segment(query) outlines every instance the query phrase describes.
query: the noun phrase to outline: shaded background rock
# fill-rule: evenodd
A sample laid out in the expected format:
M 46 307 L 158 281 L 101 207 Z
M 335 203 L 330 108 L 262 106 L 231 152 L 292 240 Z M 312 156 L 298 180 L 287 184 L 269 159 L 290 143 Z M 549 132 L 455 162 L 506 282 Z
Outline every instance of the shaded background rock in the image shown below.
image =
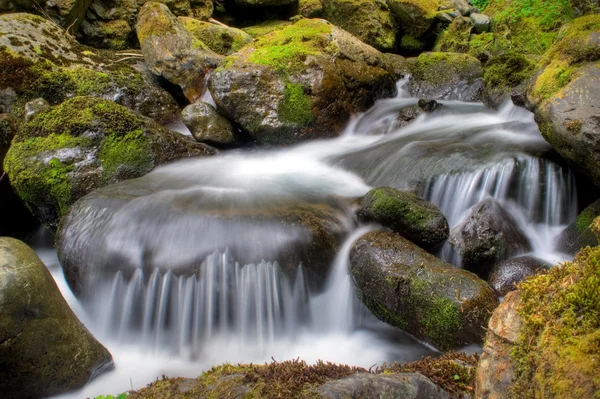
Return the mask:
M 592 246 L 593 247 L 598 245 L 598 238 L 591 229 L 590 226 L 596 217 L 600 216 L 600 199 L 585 208 L 578 216 L 577 219 L 558 235 L 555 239 L 555 244 L 558 250 L 569 254 L 574 255 L 580 250 L 588 246 Z
M 501 296 L 505 295 L 510 291 L 516 289 L 516 284 L 528 277 L 536 274 L 541 271 L 548 269 L 551 265 L 539 259 L 529 256 L 520 256 L 498 263 L 491 272 L 488 282 L 493 289 Z

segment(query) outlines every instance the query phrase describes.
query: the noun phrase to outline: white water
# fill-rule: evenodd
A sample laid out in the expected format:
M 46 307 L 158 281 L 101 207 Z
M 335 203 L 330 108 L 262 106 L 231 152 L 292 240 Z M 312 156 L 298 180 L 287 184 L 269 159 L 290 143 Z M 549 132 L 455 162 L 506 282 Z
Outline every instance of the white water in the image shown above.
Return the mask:
M 422 116 L 401 130 L 394 127 L 393 118 L 400 109 L 418 102 L 403 91 L 401 82 L 398 98 L 379 101 L 372 110 L 352 120 L 343 136 L 335 139 L 315 141 L 280 150 L 229 153 L 210 158 L 187 160 L 157 169 L 138 183 L 153 188 L 147 195 L 137 197 L 113 214 L 91 214 L 83 221 L 91 232 L 101 224 L 105 243 L 92 254 L 103 268 L 106 254 L 118 254 L 138 267 L 134 274 L 114 273 L 107 277 L 98 276 L 83 309 L 71 295 L 58 268 L 50 266 L 63 292 L 80 318 L 113 354 L 117 369 L 98 378 L 81 391 L 63 397 L 80 398 L 138 388 L 163 375 L 194 377 L 213 365 L 225 362 L 260 362 L 300 357 L 309 362 L 321 359 L 367 367 L 387 361 L 409 361 L 433 350 L 375 320 L 356 299 L 348 269 L 348 254 L 353 241 L 368 230 L 355 225 L 350 214 L 341 215 L 350 232 L 333 263 L 328 281 L 322 292 L 312 292 L 304 281 L 305 275 L 301 268 L 292 279 L 279 270 L 276 258 L 250 264 L 239 264 L 224 247 L 235 247 L 236 254 L 253 251 L 250 238 L 256 237 L 276 248 L 284 245 L 297 233 L 276 226 L 195 221 L 164 204 L 181 204 L 208 207 L 218 205 L 225 208 L 282 206 L 296 201 L 319 202 L 335 197 L 352 198 L 365 194 L 371 187 L 384 185 L 415 190 L 441 208 L 452 226 L 457 224 L 473 205 L 486 198 L 496 198 L 511 212 L 533 243 L 535 255 L 554 262 L 564 256 L 553 251 L 552 238 L 575 217 L 577 198 L 572 173 L 549 161 L 533 155 L 548 150 L 529 113 L 508 104 L 498 112 L 488 111 L 480 104 L 445 101 L 443 112 Z M 178 275 L 177 267 L 210 252 L 195 275 Z M 145 254 L 150 250 L 161 270 L 145 268 Z M 45 253 L 47 264 L 56 265 L 56 259 Z M 446 251 L 442 256 L 451 261 L 455 257 Z

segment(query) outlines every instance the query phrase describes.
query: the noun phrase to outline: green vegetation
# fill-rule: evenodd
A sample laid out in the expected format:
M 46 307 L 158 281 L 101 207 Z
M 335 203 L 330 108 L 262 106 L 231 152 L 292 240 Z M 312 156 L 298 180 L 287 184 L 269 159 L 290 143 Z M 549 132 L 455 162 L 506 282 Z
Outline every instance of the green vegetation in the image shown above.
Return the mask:
M 490 1 L 491 0 L 472 0 L 471 3 L 474 7 L 478 8 L 480 11 L 484 11 L 488 5 Z
M 472 74 L 480 65 L 479 61 L 470 55 L 438 52 L 430 52 L 428 53 L 422 53 L 417 59 L 412 70 L 415 78 L 425 81 L 432 85 L 439 85 L 447 83 L 455 76 L 463 74 L 466 75 Z
M 150 147 L 150 142 L 141 128 L 123 135 L 114 133 L 107 137 L 102 143 L 100 151 L 100 158 L 103 169 L 103 178 L 109 182 L 114 177 L 119 167 L 122 167 L 133 170 L 133 175 L 140 176 L 149 172 L 154 166 L 152 149 Z
M 484 72 L 484 84 L 489 88 L 496 88 L 509 90 L 517 86 L 530 77 L 531 77 L 535 70 L 535 64 L 522 54 L 514 53 L 508 53 L 492 58 L 486 65 Z
M 415 37 L 407 34 L 408 35 L 403 35 L 400 42 L 400 47 L 405 50 L 412 52 L 416 52 L 421 51 L 425 48 L 426 45 L 427 44 Z
M 548 397 L 567 398 L 598 398 L 600 391 L 600 376 L 597 371 L 600 360 L 600 247 L 591 248 L 587 247 L 578 253 L 574 260 L 553 268 L 546 273 L 527 280 L 518 286 L 521 297 L 521 306 L 518 311 L 524 323 L 510 359 L 515 367 L 515 381 L 512 388 L 512 396 L 520 398 Z M 596 218 L 591 227 L 598 233 L 600 229 L 600 219 Z
M 271 20 L 258 25 L 256 25 L 241 29 L 254 38 L 258 38 L 259 37 L 284 28 L 293 24 L 289 21 Z
M 116 396 L 110 395 L 101 395 L 94 398 L 96 399 L 126 399 L 127 397 L 127 393 L 122 393 Z
M 298 84 L 289 83 L 285 85 L 284 96 L 284 101 L 280 104 L 278 109 L 279 113 L 279 117 L 281 121 L 302 125 L 306 125 L 312 122 L 314 118 L 312 111 L 312 102 L 310 96 L 304 93 L 303 85 Z

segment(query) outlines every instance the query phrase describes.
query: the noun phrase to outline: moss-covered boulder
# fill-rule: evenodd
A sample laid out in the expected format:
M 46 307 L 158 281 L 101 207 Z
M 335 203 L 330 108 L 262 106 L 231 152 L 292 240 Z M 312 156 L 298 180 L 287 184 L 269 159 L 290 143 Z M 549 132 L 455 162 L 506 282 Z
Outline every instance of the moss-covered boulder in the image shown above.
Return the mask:
M 528 105 L 534 110 L 535 117 L 543 136 L 562 157 L 574 165 L 591 178 L 596 185 L 600 185 L 600 127 L 596 104 L 600 98 L 600 14 L 580 17 L 564 28 L 563 38 L 548 51 L 541 62 L 541 66 L 531 87 L 527 92 Z
M 197 102 L 186 107 L 182 112 L 182 118 L 183 122 L 197 141 L 215 144 L 230 144 L 235 141 L 234 128 L 230 122 L 219 114 L 211 104 L 201 102 Z
M 306 18 L 322 18 L 324 15 L 324 8 L 321 0 L 298 0 L 298 14 Z
M 242 29 L 247 33 L 254 38 L 269 34 L 275 31 L 280 30 L 284 28 L 293 24 L 290 20 L 269 20 L 264 22 L 257 25 L 250 26 Z
M 240 29 L 225 26 L 210 22 L 201 21 L 190 17 L 178 17 L 187 31 L 189 31 L 195 41 L 194 47 L 202 47 L 202 44 L 206 45 L 208 48 L 218 54 L 225 55 L 229 55 L 239 50 L 239 49 L 253 40 L 252 36 Z
M 8 151 L 10 147 L 12 141 L 17 131 L 17 121 L 12 115 L 8 114 L 0 114 L 0 176 L 2 176 L 4 171 L 3 164 L 4 158 Z
M 420 54 L 412 69 L 413 74 L 409 86 L 410 93 L 415 97 L 441 100 L 480 101 L 483 84 L 483 69 L 479 60 L 467 54 L 434 52 L 428 52 Z
M 396 80 L 402 79 L 409 75 L 411 66 L 409 61 L 404 57 L 400 55 L 392 53 L 383 53 L 384 60 L 388 66 L 392 71 Z
M 483 340 L 484 331 L 483 327 L 497 304 L 496 294 L 485 282 L 466 270 L 459 269 L 442 261 L 400 236 L 392 233 L 377 231 L 366 234 L 358 239 L 351 249 L 350 258 L 351 272 L 363 302 L 378 318 L 432 344 L 438 348 L 444 350 L 470 343 L 479 343 Z
M 486 280 L 495 264 L 510 257 L 531 251 L 531 243 L 512 216 L 495 199 L 487 199 L 474 206 L 467 217 L 457 226 L 453 228 L 450 234 L 449 242 L 453 245 L 460 255 L 461 259 L 461 265 L 465 268 L 474 272 Z
M 469 50 L 469 42 L 473 25 L 471 19 L 466 17 L 459 17 L 454 19 L 450 24 L 438 37 L 435 44 L 434 51 L 439 52 L 444 52 L 467 53 Z
M 140 9 L 144 3 L 143 1 L 119 0 L 93 0 L 79 31 L 77 37 L 82 42 L 97 48 L 103 48 L 121 50 L 140 46 L 134 30 Z M 212 0 L 161 0 L 176 16 L 187 16 L 202 20 L 207 20 L 213 15 L 214 7 Z
M 48 270 L 32 249 L 22 242 L 12 238 L 2 237 L 0 241 L 0 280 L 2 284 L 0 291 L 0 390 L 4 398 L 35 398 L 51 396 L 82 387 L 91 379 L 112 366 L 112 359 L 110 354 L 90 333 L 80 322 L 70 309 L 60 292 Z
M 495 265 L 488 280 L 489 285 L 501 296 L 505 295 L 510 291 L 514 290 L 517 284 L 525 279 L 549 268 L 551 265 L 540 259 L 530 256 L 519 256 L 499 263 Z
M 376 0 L 323 0 L 324 14 L 325 18 L 335 25 L 351 33 L 365 43 L 368 44 L 381 51 L 390 51 L 395 49 L 396 45 L 396 36 L 398 29 L 396 22 L 388 7 L 385 2 Z
M 526 83 L 529 78 L 534 74 L 535 68 L 535 63 L 524 55 L 519 53 L 506 53 L 498 56 L 491 57 L 485 66 L 483 79 L 484 85 L 483 100 L 489 106 L 496 108 L 505 100 L 509 97 L 512 92 L 520 86 Z
M 208 72 L 215 67 L 223 57 L 207 48 L 204 43 L 195 39 L 178 18 L 163 4 L 156 2 L 148 2 L 140 10 L 136 27 L 137 35 L 145 62 L 154 74 L 167 80 L 173 84 L 181 87 L 186 98 L 192 103 L 198 100 L 204 92 L 205 86 L 205 78 Z
M 600 393 L 600 380 L 598 376 L 598 363 L 600 356 L 600 292 L 598 288 L 600 279 L 600 247 L 581 250 L 572 262 L 565 263 L 520 284 L 517 291 L 510 293 L 491 319 L 488 337 L 477 373 L 477 390 L 479 397 L 490 397 L 500 378 L 505 382 L 501 388 L 504 398 L 592 398 Z M 503 344 L 501 351 L 488 344 L 498 342 Z
M 433 204 L 412 193 L 398 190 L 390 187 L 373 188 L 361 200 L 358 216 L 362 221 L 379 223 L 419 245 L 427 248 L 437 244 L 448 238 L 449 230 L 447 221 L 440 209 Z
M 119 62 L 122 56 L 86 47 L 80 45 L 55 24 L 38 16 L 20 13 L 0 15 L 0 108 L 6 113 L 11 113 L 22 119 L 25 112 L 24 106 L 27 102 L 42 97 L 52 105 L 56 105 L 68 98 L 78 95 L 94 96 L 113 99 L 119 103 L 159 122 L 167 122 L 175 119 L 179 109 L 172 97 L 153 82 L 151 75 L 144 70 L 142 65 L 131 59 Z
M 4 163 L 5 169 L 16 192 L 36 216 L 51 229 L 55 229 L 60 219 L 72 203 L 89 192 L 112 182 L 140 176 L 147 173 L 158 165 L 180 158 L 212 154 L 214 150 L 176 133 L 170 132 L 148 119 L 137 115 L 114 102 L 88 97 L 76 97 L 45 111 L 29 122 L 25 123 L 13 141 Z
M 311 138 L 336 136 L 341 132 L 352 113 L 366 110 L 379 98 L 393 95 L 396 90 L 394 77 L 380 52 L 360 41 L 348 33 L 323 20 L 315 19 L 302 19 L 293 24 L 259 37 L 256 41 L 244 47 L 237 53 L 228 57 L 209 77 L 209 87 L 219 111 L 229 119 L 238 124 L 260 143 L 287 144 Z
M 388 0 L 387 3 L 390 9 L 393 13 L 398 18 L 400 25 L 404 31 L 416 37 L 420 37 L 432 26 L 438 11 L 440 4 L 439 0 Z
M 599 245 L 598 238 L 591 228 L 592 223 L 596 217 L 600 216 L 600 200 L 597 200 L 582 211 L 577 217 L 575 221 L 562 231 L 560 235 L 555 240 L 555 244 L 558 251 L 574 255 L 582 249 L 588 246 L 594 247 Z
M 63 0 L 43 1 L 39 2 L 34 0 L 24 0 L 14 1 L 2 0 L 0 3 L 0 13 L 4 13 L 25 12 L 43 15 L 47 18 L 51 18 L 54 22 L 66 30 L 71 34 L 75 33 L 84 19 L 87 11 L 93 0 Z

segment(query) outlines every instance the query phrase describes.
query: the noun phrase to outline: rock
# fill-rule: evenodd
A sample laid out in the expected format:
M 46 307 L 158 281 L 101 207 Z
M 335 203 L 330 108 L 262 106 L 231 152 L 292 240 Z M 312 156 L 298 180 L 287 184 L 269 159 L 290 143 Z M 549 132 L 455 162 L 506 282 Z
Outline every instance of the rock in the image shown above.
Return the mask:
M 29 102 L 25 104 L 25 121 L 27 122 L 31 120 L 36 116 L 42 112 L 50 107 L 50 105 L 47 101 L 42 98 L 38 98 Z
M 256 7 L 277 6 L 281 6 L 291 4 L 296 0 L 235 0 L 235 4 L 241 7 Z
M 561 40 L 548 50 L 542 61 L 531 88 L 527 91 L 528 105 L 534 111 L 536 120 L 543 136 L 561 156 L 591 178 L 596 185 L 600 185 L 600 139 L 600 121 L 597 104 L 600 97 L 600 53 L 598 49 L 600 45 L 600 15 L 596 14 L 578 18 L 565 28 Z
M 337 399 L 350 398 L 389 398 L 416 399 L 445 399 L 449 398 L 449 394 L 437 386 L 428 378 L 418 373 L 396 373 L 384 374 L 356 373 L 356 374 L 340 379 L 327 382 L 314 390 L 319 398 Z
M 400 25 L 404 31 L 416 37 L 420 37 L 432 26 L 439 8 L 439 0 L 388 0 L 387 4 L 392 12 L 398 19 Z
M 489 323 L 489 327 L 483 351 L 476 372 L 476 387 L 475 398 L 487 399 L 502 398 L 510 392 L 514 374 L 514 368 L 510 360 L 510 355 L 517 340 L 522 326 L 522 320 L 518 313 L 518 309 L 520 305 L 520 296 L 517 290 L 507 294 L 501 304 L 493 313 Z
M 476 33 L 481 33 L 488 32 L 490 29 L 490 18 L 486 15 L 478 13 L 471 13 L 470 18 L 473 23 L 473 31 Z
M 400 47 L 406 55 L 416 55 L 424 51 L 427 46 L 426 42 L 409 34 L 406 34 L 401 37 L 400 43 Z
M 271 33 L 275 31 L 280 30 L 288 26 L 292 25 L 292 22 L 288 20 L 269 20 L 257 25 L 251 26 L 242 29 L 254 38 L 257 38 Z
M 385 2 L 374 0 L 323 0 L 324 14 L 326 19 L 335 25 L 349 32 L 365 43 L 381 51 L 394 51 L 396 44 L 396 35 L 398 28 L 394 18 Z
M 531 251 L 531 245 L 526 235 L 521 230 L 513 218 L 496 200 L 487 199 L 474 206 L 467 217 L 457 226 L 451 230 L 449 241 L 459 252 L 462 259 L 462 265 L 465 269 L 473 271 L 482 278 L 486 279 L 495 264 L 510 257 Z
M 112 366 L 112 359 L 110 354 L 77 319 L 62 296 L 47 268 L 30 248 L 22 242 L 12 238 L 2 237 L 0 241 L 0 280 L 2 284 L 0 295 L 0 358 L 0 390 L 5 398 L 22 398 L 47 397 L 83 387 L 87 382 Z
M 481 343 L 484 333 L 484 327 L 491 312 L 497 305 L 497 299 L 494 292 L 485 282 L 466 270 L 455 268 L 421 249 L 402 237 L 392 233 L 379 231 L 368 233 L 357 240 L 350 251 L 350 260 L 351 272 L 361 298 L 367 307 L 380 319 L 432 344 L 441 350 L 446 350 L 470 343 Z
M 321 0 L 298 0 L 298 14 L 306 18 L 322 18 L 324 15 L 324 8 Z
M 17 121 L 12 115 L 8 114 L 0 114 L 0 176 L 2 176 L 4 171 L 3 166 L 4 158 L 8 151 L 10 147 L 12 141 L 17 131 Z
M 515 289 L 516 284 L 528 277 L 537 274 L 540 270 L 544 270 L 551 266 L 540 259 L 529 256 L 520 256 L 498 263 L 493 269 L 488 280 L 489 285 L 501 296 L 505 295 L 510 291 Z
M 484 85 L 483 101 L 489 106 L 493 108 L 498 108 L 506 99 L 509 95 L 518 90 L 534 74 L 535 64 L 522 54 L 516 53 L 506 53 L 498 56 L 494 56 L 486 63 L 483 81 Z
M 197 141 L 218 144 L 229 144 L 233 143 L 235 139 L 234 134 L 234 129 L 230 122 L 219 114 L 209 103 L 197 102 L 186 107 L 182 112 L 182 118 L 183 122 Z
M 187 99 L 192 103 L 198 100 L 203 93 L 205 86 L 205 75 L 216 66 L 223 57 L 199 45 L 185 28 L 183 24 L 173 15 L 164 4 L 153 2 L 147 2 L 140 10 L 138 21 L 136 27 L 137 36 L 140 43 L 145 62 L 154 74 L 167 80 L 173 84 L 180 86 Z
M 116 181 L 141 176 L 159 165 L 179 158 L 213 154 L 214 150 L 161 127 L 149 119 L 136 115 L 126 108 L 110 101 L 89 97 L 76 97 L 43 112 L 31 121 L 26 123 L 14 139 L 5 161 L 6 171 L 16 192 L 32 211 L 36 217 L 50 228 L 55 230 L 61 217 L 76 200 L 94 189 Z
M 443 105 L 434 100 L 426 99 L 419 99 L 417 104 L 420 109 L 427 113 L 430 113 L 438 111 L 442 109 Z
M 194 47 L 201 48 L 205 45 L 209 49 L 220 55 L 229 55 L 239 50 L 239 49 L 253 40 L 252 36 L 240 29 L 224 26 L 187 17 L 178 17 L 185 28 L 192 36 L 194 40 Z
M 0 13 L 12 13 L 22 11 L 43 15 L 47 18 L 51 18 L 54 22 L 63 28 L 68 29 L 69 33 L 73 33 L 77 31 L 81 23 L 84 19 L 86 12 L 92 1 L 93 0 L 63 0 L 43 1 L 39 2 L 34 0 L 22 0 L 14 1 L 2 0 L 0 3 Z
M 407 107 L 402 109 L 399 113 L 394 123 L 394 128 L 396 129 L 404 127 L 424 113 L 422 109 L 417 106 Z
M 421 246 L 428 248 L 437 244 L 448 238 L 449 230 L 447 221 L 440 209 L 436 206 L 409 192 L 405 192 L 389 187 L 373 188 L 362 198 L 358 212 L 359 219 L 365 222 L 376 222 L 391 229 L 399 234 Z
M 26 103 L 41 97 L 52 105 L 56 105 L 68 98 L 75 96 L 91 96 L 114 99 L 118 103 L 128 107 L 143 115 L 148 116 L 160 123 L 173 121 L 179 111 L 177 105 L 171 96 L 155 84 L 147 73 L 135 62 L 116 62 L 121 56 L 85 47 L 80 45 L 55 24 L 40 17 L 28 14 L 8 14 L 0 16 L 0 107 L 6 113 L 10 113 L 24 120 Z
M 556 250 L 573 255 L 574 255 L 587 246 L 593 247 L 599 245 L 598 239 L 590 227 L 590 226 L 596 217 L 600 216 L 600 200 L 597 200 L 582 211 L 578 216 L 576 220 L 566 228 L 560 234 L 555 240 Z
M 472 13 L 472 8 L 467 1 L 468 0 L 452 0 L 451 2 L 455 9 L 463 16 L 468 16 Z
M 436 100 L 448 100 L 479 101 L 481 97 L 483 70 L 480 62 L 475 57 L 465 54 L 431 52 L 421 54 L 412 69 L 413 75 L 409 85 L 411 95 L 421 98 L 428 98 Z
M 381 53 L 342 30 L 323 20 L 312 19 L 301 19 L 294 24 L 261 36 L 235 54 L 227 58 L 209 77 L 209 87 L 219 112 L 248 132 L 258 143 L 287 144 L 312 138 L 337 136 L 341 133 L 351 113 L 367 110 L 376 99 L 393 95 L 396 91 L 395 80 Z
M 389 67 L 393 72 L 395 79 L 398 80 L 405 78 L 406 76 L 410 74 L 410 67 L 408 61 L 402 56 L 397 54 L 389 53 L 383 53 L 383 57 L 385 61 Z
M 473 26 L 471 19 L 466 17 L 460 17 L 454 19 L 450 24 L 438 37 L 433 51 L 440 52 L 468 53 L 470 48 L 469 43 Z

